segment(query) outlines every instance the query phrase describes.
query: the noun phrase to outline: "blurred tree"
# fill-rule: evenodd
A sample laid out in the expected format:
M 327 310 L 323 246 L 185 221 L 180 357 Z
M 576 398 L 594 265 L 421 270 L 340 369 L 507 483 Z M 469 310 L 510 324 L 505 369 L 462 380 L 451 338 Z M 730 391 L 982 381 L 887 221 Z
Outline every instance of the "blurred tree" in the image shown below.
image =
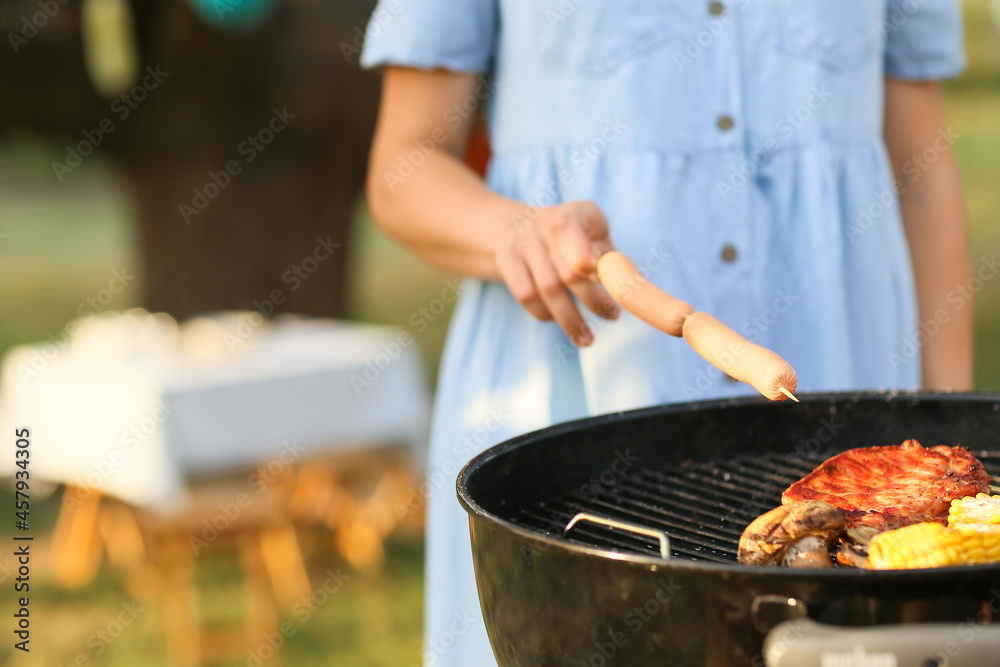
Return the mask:
M 375 0 L 284 0 L 270 19 L 251 32 L 221 32 L 204 23 L 181 0 L 131 0 L 142 71 L 126 98 L 105 99 L 95 91 L 84 64 L 80 24 L 80 0 L 0 0 L 0 91 L 0 131 L 24 128 L 53 135 L 71 149 L 53 172 L 53 185 L 72 177 L 73 154 L 94 145 L 114 158 L 135 195 L 146 280 L 145 307 L 182 317 L 208 310 L 259 308 L 269 315 L 267 302 L 278 289 L 284 301 L 275 310 L 327 316 L 343 315 L 345 268 L 353 210 L 362 185 L 378 101 L 378 76 L 358 69 L 356 48 Z

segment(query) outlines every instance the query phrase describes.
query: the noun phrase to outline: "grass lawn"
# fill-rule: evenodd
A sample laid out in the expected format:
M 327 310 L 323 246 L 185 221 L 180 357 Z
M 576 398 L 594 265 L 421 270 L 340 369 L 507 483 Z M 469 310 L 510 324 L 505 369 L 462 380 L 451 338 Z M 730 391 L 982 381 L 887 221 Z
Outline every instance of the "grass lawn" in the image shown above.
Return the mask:
M 422 540 L 397 538 L 387 544 L 387 561 L 382 573 L 363 576 L 342 563 L 316 556 L 309 559 L 310 578 L 318 591 L 329 569 L 350 576 L 328 599 L 316 595 L 314 604 L 305 599 L 296 612 L 284 614 L 286 640 L 282 640 L 284 664 L 294 666 L 381 667 L 417 667 L 421 641 L 423 549 Z M 79 591 L 67 591 L 44 578 L 44 566 L 37 557 L 33 563 L 30 608 L 33 621 L 30 656 L 11 649 L 9 622 L 4 626 L 5 639 L 0 645 L 0 664 L 10 667 L 138 667 L 167 667 L 173 665 L 165 650 L 160 607 L 145 600 L 135 600 L 124 588 L 116 572 L 105 566 L 94 583 Z M 198 560 L 199 611 L 209 627 L 239 625 L 244 595 L 232 552 L 212 550 Z M 216 665 L 224 667 L 260 665 L 255 659 L 268 656 L 269 639 L 262 634 L 242 653 Z M 14 608 L 11 587 L 15 574 L 8 571 L 12 562 L 0 557 L 0 606 L 6 619 Z M 136 612 L 134 619 L 120 630 L 118 624 L 124 603 Z M 6 492 L 0 494 L 0 506 L 13 507 L 13 498 Z M 54 502 L 41 511 L 33 504 L 33 516 L 52 513 Z M 44 522 L 32 531 L 37 537 L 46 533 Z M 8 533 L 0 536 L 4 544 L 12 544 Z
M 35 139 L 13 137 L 0 147 L 0 354 L 12 345 L 57 336 L 85 298 L 106 286 L 114 269 L 138 267 L 128 198 L 108 165 L 95 158 L 87 161 L 56 192 L 48 164 L 60 147 L 39 145 Z M 283 647 L 285 664 L 300 667 L 335 665 L 339 667 L 407 667 L 419 663 L 423 556 L 420 540 L 399 538 L 389 543 L 385 572 L 370 576 L 356 575 L 305 623 L 292 618 L 296 630 Z M 33 655 L 12 655 L 7 611 L 14 606 L 7 549 L 0 556 L 0 608 L 8 620 L 1 625 L 0 664 L 16 666 L 88 664 L 121 667 L 166 665 L 158 610 L 149 606 L 121 636 L 108 645 L 95 641 L 92 635 L 113 621 L 128 595 L 112 569 L 103 569 L 95 583 L 82 591 L 67 591 L 46 580 L 44 562 L 36 563 L 32 585 Z M 946 85 L 949 120 L 958 137 L 955 145 L 966 185 L 975 265 L 997 253 L 1000 241 L 1000 37 L 989 20 L 987 0 L 966 1 L 970 68 L 965 76 Z M 374 230 L 364 211 L 359 209 L 357 245 L 351 259 L 350 312 L 355 319 L 396 325 L 411 331 L 410 316 L 448 288 L 448 276 L 417 260 Z M 977 388 L 1000 391 L 1000 280 L 988 280 L 976 296 Z M 208 615 L 222 617 L 239 612 L 242 600 L 231 555 L 221 553 L 204 556 L 197 571 Z M 447 312 L 417 337 L 431 371 L 436 368 L 446 327 Z M 32 505 L 36 536 L 42 536 L 53 521 L 59 491 Z M 107 307 L 119 310 L 136 304 L 143 284 L 141 275 Z M 317 554 L 308 564 L 317 576 L 333 564 Z M 0 522 L 0 541 L 10 544 L 8 522 Z M 8 493 L 0 490 L 0 508 L 14 505 Z

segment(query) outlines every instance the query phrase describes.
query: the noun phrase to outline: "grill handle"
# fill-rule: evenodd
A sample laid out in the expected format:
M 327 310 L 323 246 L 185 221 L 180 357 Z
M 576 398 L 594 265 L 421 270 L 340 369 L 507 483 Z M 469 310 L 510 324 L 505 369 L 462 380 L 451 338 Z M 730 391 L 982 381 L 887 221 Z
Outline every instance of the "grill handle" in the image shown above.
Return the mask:
M 584 512 L 580 512 L 571 519 L 564 529 L 564 534 L 568 534 L 579 522 L 586 522 L 629 532 L 658 540 L 660 547 L 660 555 L 663 560 L 668 560 L 670 556 L 670 539 L 667 533 L 661 530 L 652 529 L 644 526 Z
M 819 665 L 829 665 L 913 667 L 983 667 L 997 664 L 1000 659 L 1000 627 L 967 623 L 915 623 L 911 624 L 861 627 L 842 627 L 818 623 L 806 618 L 783 622 L 767 634 L 762 655 L 767 667 L 813 667 Z

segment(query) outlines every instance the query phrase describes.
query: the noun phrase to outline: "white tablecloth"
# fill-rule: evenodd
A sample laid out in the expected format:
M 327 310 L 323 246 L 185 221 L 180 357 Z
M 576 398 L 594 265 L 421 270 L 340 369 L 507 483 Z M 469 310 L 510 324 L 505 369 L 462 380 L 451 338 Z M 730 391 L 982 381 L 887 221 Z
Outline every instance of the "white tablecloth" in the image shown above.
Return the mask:
M 257 313 L 231 313 L 186 324 L 179 329 L 165 316 L 130 310 L 124 314 L 103 315 L 68 327 L 72 335 L 54 336 L 50 343 L 12 348 L 4 358 L 0 374 L 0 474 L 14 474 L 14 428 L 31 428 L 31 478 L 82 485 L 139 505 L 167 507 L 181 503 L 187 478 L 197 474 L 249 468 L 261 464 L 286 465 L 323 452 L 407 443 L 423 461 L 430 398 L 415 340 L 405 332 L 328 320 L 290 318 L 267 325 Z

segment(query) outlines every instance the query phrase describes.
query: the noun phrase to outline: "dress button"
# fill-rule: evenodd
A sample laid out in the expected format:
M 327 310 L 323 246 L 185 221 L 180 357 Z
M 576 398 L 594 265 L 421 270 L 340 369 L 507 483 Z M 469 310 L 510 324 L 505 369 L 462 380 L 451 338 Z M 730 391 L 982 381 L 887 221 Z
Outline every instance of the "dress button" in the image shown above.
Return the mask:
M 722 260 L 725 262 L 730 263 L 734 262 L 737 258 L 738 254 L 736 248 L 732 244 L 728 244 L 723 247 L 721 254 Z
M 719 16 L 725 11 L 725 7 L 723 3 L 717 1 L 713 1 L 709 3 L 709 11 L 711 15 L 715 16 Z
M 717 120 L 717 126 L 720 130 L 724 131 L 728 131 L 734 127 L 734 121 L 732 117 L 728 115 L 720 115 Z

